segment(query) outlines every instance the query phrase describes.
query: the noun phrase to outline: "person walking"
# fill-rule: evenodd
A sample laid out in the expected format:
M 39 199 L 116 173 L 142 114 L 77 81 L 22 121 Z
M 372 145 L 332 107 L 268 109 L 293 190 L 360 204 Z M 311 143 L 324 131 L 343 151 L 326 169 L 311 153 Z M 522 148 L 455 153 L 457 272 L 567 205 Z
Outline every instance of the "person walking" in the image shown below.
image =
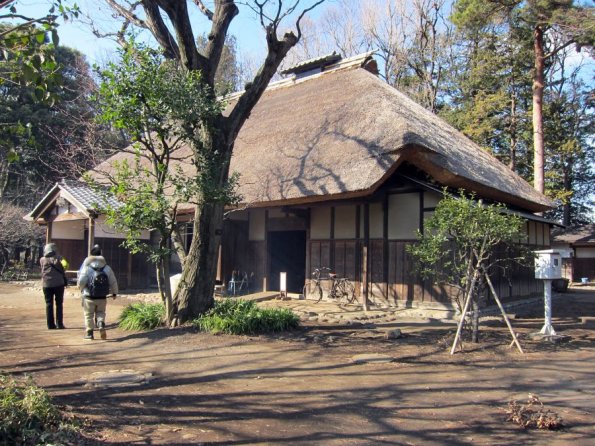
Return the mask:
M 84 340 L 93 340 L 95 323 L 99 330 L 100 338 L 104 341 L 107 337 L 105 326 L 107 296 L 110 295 L 115 299 L 118 292 L 118 286 L 116 278 L 113 271 L 106 262 L 99 245 L 94 245 L 91 250 L 91 255 L 84 260 L 79 271 L 77 284 L 82 294 L 82 304 L 84 312 L 85 326 Z
M 49 243 L 44 246 L 43 255 L 40 260 L 41 272 L 42 288 L 46 305 L 46 320 L 48 329 L 64 329 L 63 318 L 63 309 L 64 289 L 67 281 L 63 264 L 64 260 L 58 254 L 57 246 L 53 243 Z

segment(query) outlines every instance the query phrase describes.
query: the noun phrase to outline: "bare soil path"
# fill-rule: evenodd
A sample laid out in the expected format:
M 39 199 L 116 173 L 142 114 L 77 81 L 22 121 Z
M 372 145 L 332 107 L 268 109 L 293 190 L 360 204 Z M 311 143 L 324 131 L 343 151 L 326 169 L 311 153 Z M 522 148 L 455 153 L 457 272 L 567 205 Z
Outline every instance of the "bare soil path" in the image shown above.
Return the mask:
M 451 356 L 448 352 L 455 326 L 434 321 L 394 321 L 389 323 L 340 326 L 306 321 L 302 329 L 280 335 L 244 337 L 198 333 L 188 328 L 137 333 L 123 332 L 115 327 L 116 318 L 127 299 L 108 302 L 108 341 L 83 341 L 82 311 L 78 297 L 70 290 L 65 301 L 65 330 L 46 330 L 44 306 L 40 290 L 2 283 L 0 287 L 0 371 L 18 374 L 28 373 L 54 396 L 56 402 L 78 416 L 90 418 L 92 429 L 85 433 L 84 444 L 119 445 L 241 445 L 314 444 L 337 445 L 595 445 L 595 290 L 573 290 L 554 301 L 554 326 L 558 332 L 571 336 L 571 341 L 559 344 L 541 344 L 522 339 L 525 356 L 508 347 L 510 339 L 503 322 L 493 322 L 483 328 L 481 345 L 466 344 L 466 352 Z M 537 394 L 549 409 L 559 413 L 567 427 L 560 431 L 526 431 L 506 421 L 506 405 L 511 399 L 526 400 L 529 393 Z M 142 383 L 89 385 L 89 377 L 115 370 L 152 378 Z M 540 330 L 542 322 L 540 310 L 535 316 L 515 319 L 512 324 L 521 335 Z M 352 356 L 366 353 L 386 354 L 395 361 L 355 364 Z M 384 330 L 400 328 L 405 336 L 399 339 L 385 339 Z

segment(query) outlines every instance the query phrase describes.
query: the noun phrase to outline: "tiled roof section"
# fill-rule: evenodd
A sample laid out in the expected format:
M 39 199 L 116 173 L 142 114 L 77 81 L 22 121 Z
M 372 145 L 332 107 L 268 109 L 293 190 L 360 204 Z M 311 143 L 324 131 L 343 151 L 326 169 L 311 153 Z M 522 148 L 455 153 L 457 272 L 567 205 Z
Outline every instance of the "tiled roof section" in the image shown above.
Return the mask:
M 315 58 L 304 61 L 298 64 L 292 66 L 280 72 L 282 75 L 291 74 L 297 74 L 316 68 L 321 68 L 327 65 L 337 62 L 342 59 L 340 55 L 335 52 L 333 53 Z
M 102 191 L 91 187 L 86 183 L 74 180 L 69 180 L 63 179 L 59 184 L 60 189 L 65 191 L 78 201 L 78 204 L 82 205 L 85 210 L 101 211 L 107 203 L 109 206 L 116 207 L 120 206 L 120 202 L 114 197 L 110 195 L 106 188 L 102 194 Z

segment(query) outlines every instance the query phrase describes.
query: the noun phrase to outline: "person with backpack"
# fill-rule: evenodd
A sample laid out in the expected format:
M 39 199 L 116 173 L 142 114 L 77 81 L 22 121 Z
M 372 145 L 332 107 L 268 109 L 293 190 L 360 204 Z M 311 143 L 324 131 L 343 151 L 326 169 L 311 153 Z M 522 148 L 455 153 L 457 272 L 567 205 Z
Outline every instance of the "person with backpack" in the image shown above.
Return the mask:
M 77 284 L 82 294 L 82 304 L 84 312 L 85 322 L 85 340 L 93 340 L 95 323 L 99 331 L 100 337 L 103 341 L 107 338 L 105 326 L 105 321 L 107 297 L 110 294 L 114 300 L 118 292 L 118 286 L 116 278 L 113 271 L 107 264 L 105 258 L 101 255 L 102 251 L 100 245 L 94 245 L 91 250 L 91 255 L 84 260 L 79 271 Z
M 43 255 L 40 260 L 42 285 L 43 292 L 46 305 L 46 317 L 48 329 L 64 329 L 63 318 L 63 309 L 64 289 L 67 282 L 64 264 L 68 264 L 58 253 L 57 246 L 53 243 L 49 243 L 44 246 Z

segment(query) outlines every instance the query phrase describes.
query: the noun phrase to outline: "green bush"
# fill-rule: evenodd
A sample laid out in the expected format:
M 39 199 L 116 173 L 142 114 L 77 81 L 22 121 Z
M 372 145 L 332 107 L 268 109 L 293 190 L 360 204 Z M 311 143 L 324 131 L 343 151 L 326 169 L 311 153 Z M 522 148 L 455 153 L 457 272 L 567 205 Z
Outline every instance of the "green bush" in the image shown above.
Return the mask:
M 204 315 L 198 318 L 192 322 L 197 329 L 214 333 L 223 333 L 239 335 L 242 334 L 252 334 L 282 331 L 299 326 L 299 317 L 288 309 L 262 309 L 257 306 L 254 301 L 248 301 L 240 299 L 227 299 L 215 302 L 215 306 Z
M 120 316 L 119 323 L 119 327 L 124 330 L 133 331 L 151 330 L 159 326 L 162 322 L 165 312 L 164 306 L 161 304 L 139 303 L 133 303 L 124 308 Z
M 36 386 L 30 377 L 21 380 L 17 380 L 9 375 L 0 374 L 0 445 L 23 445 L 60 444 L 68 439 L 77 429 L 72 422 L 67 422 L 59 410 L 52 403 L 50 397 L 45 390 Z

